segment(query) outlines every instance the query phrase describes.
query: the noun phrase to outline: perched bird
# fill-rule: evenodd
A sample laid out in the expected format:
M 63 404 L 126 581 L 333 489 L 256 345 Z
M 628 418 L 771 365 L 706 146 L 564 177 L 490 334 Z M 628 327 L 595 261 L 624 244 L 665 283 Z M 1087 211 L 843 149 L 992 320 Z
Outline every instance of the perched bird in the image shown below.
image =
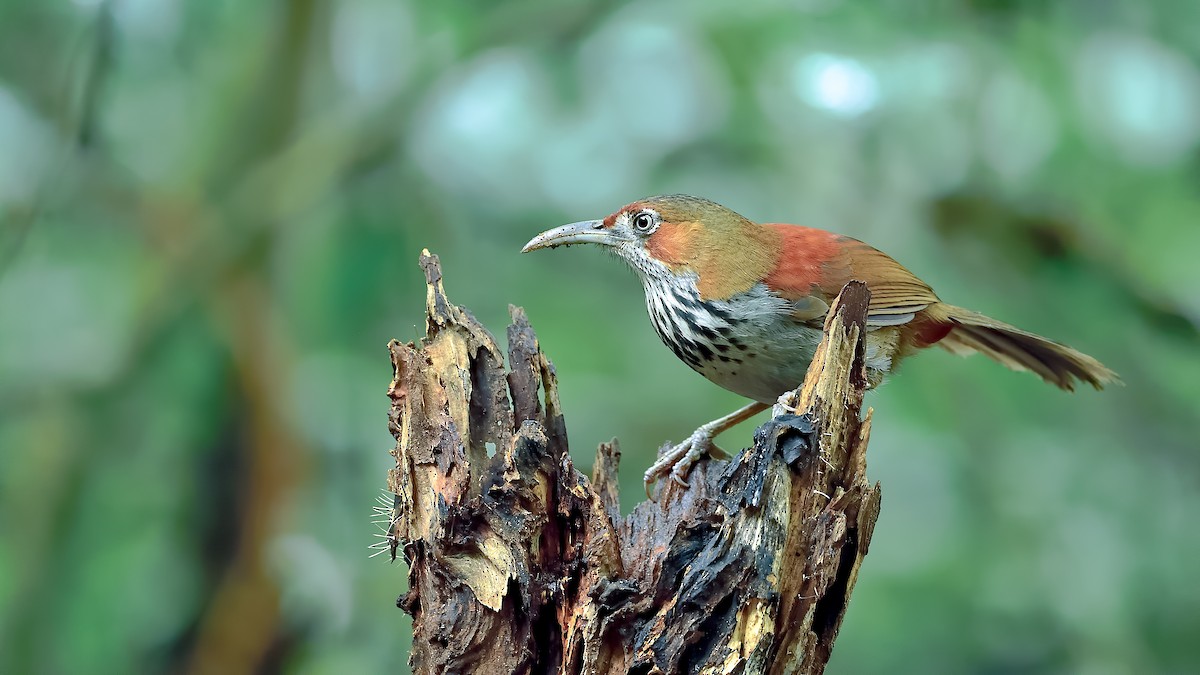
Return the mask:
M 711 451 L 714 436 L 763 410 L 802 382 L 822 335 L 823 323 L 831 302 L 849 280 L 864 281 L 871 293 L 866 325 L 865 360 L 869 385 L 874 388 L 908 355 L 935 344 L 955 354 L 981 353 L 1014 370 L 1029 370 L 1062 389 L 1072 390 L 1077 380 L 1100 389 L 1118 376 L 1093 358 L 1071 348 L 972 311 L 941 302 L 930 287 L 889 256 L 860 241 L 823 230 L 788 224 L 756 223 L 708 199 L 684 195 L 654 196 L 633 202 L 601 220 L 577 222 L 543 232 L 526 244 L 522 252 L 588 242 L 608 247 L 637 271 L 643 283 L 649 316 L 661 340 L 690 367 L 714 383 L 755 401 L 738 411 L 699 427 L 687 440 L 668 451 L 644 474 L 647 486 L 666 473 L 684 486 L 692 464 Z

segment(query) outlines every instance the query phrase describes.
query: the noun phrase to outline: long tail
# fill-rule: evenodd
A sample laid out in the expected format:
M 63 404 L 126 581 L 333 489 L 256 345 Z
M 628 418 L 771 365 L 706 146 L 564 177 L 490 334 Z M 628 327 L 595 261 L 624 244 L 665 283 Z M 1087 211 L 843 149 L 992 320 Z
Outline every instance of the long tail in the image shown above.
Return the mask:
M 1076 380 L 1090 384 L 1100 390 L 1107 384 L 1120 381 L 1118 375 L 1093 358 L 1074 349 L 975 312 L 943 303 L 938 303 L 926 309 L 929 317 L 941 325 L 950 325 L 951 329 L 937 344 L 951 352 L 962 355 L 978 352 L 1014 370 L 1034 372 L 1048 382 L 1068 391 L 1074 390 Z

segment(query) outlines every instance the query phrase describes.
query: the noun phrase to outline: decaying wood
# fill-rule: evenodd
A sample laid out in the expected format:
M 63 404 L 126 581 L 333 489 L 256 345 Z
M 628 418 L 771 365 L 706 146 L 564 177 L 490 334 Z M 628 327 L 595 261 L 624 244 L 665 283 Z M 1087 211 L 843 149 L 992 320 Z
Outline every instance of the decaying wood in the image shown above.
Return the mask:
M 692 472 L 687 490 L 668 481 L 657 488 L 657 502 L 642 502 L 627 519 L 620 517 L 616 476 L 620 453 L 616 442 L 600 446 L 590 481 L 575 468 L 569 454 L 554 372 L 522 310 L 512 306 L 508 338 L 508 370 L 496 340 L 467 312 L 446 299 L 437 258 L 425 252 L 420 260 L 428 281 L 426 337 L 418 345 L 393 342 L 390 428 L 397 441 L 388 486 L 397 495 L 389 538 L 408 563 L 410 590 L 397 603 L 413 617 L 412 669 L 422 673 L 820 673 L 827 662 L 878 515 L 880 491 L 866 481 L 864 458 L 871 418 L 860 420 L 864 378 L 861 335 L 869 294 L 864 285 L 852 281 L 835 302 L 809 377 L 755 434 L 753 445 L 732 460 L 703 462 Z

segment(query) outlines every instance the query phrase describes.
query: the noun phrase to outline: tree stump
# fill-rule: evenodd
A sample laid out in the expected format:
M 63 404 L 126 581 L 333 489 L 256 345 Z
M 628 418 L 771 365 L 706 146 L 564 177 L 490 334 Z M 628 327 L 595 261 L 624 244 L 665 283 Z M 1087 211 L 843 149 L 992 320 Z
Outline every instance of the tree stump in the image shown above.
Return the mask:
M 865 381 L 862 334 L 869 293 L 862 283 L 848 283 L 830 310 L 823 339 L 803 385 L 775 406 L 773 419 L 756 430 L 753 445 L 731 460 L 701 462 L 690 474 L 690 489 L 665 481 L 625 519 L 619 513 L 617 471 L 620 454 L 616 441 L 600 445 L 590 481 L 570 459 L 554 371 L 522 309 L 510 306 L 508 365 L 494 338 L 469 313 L 446 299 L 438 259 L 425 251 L 419 260 L 428 282 L 426 335 L 418 345 L 391 341 L 390 429 L 397 440 L 387 484 L 396 497 L 385 535 L 393 560 L 399 548 L 409 566 L 409 590 L 397 603 L 413 617 L 412 670 L 425 673 L 820 673 L 827 662 L 879 512 L 880 489 L 866 481 L 865 455 L 871 416 L 859 419 Z

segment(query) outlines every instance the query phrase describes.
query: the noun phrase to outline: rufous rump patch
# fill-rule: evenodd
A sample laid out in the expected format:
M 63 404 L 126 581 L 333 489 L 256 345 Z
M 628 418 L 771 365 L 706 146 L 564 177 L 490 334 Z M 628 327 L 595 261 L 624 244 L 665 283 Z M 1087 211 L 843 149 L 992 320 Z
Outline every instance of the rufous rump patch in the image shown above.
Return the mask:
M 914 342 L 917 347 L 926 347 L 931 346 L 944 338 L 950 333 L 953 328 L 953 324 L 946 322 L 943 323 L 931 320 L 920 320 L 917 325 L 914 337 Z

